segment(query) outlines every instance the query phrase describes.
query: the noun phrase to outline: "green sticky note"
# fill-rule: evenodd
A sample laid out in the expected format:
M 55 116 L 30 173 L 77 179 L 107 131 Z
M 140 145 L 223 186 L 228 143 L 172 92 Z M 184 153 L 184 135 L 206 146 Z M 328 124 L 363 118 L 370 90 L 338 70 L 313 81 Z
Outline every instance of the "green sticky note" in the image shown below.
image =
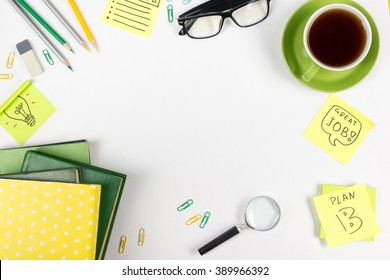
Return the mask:
M 324 185 L 326 184 L 322 185 L 322 194 L 326 194 L 330 193 L 343 189 L 348 188 L 348 186 L 328 185 Z M 367 187 L 367 191 L 372 207 L 375 213 L 376 203 L 376 189 L 374 188 Z M 320 238 L 326 238 L 324 231 L 321 225 L 320 226 Z M 371 237 L 363 239 L 365 241 L 374 241 L 374 236 Z
M 21 146 L 25 141 L 31 137 L 34 132 L 57 110 L 42 93 L 32 84 L 28 81 L 25 81 L 11 96 L 5 103 L 0 106 L 0 124 Z

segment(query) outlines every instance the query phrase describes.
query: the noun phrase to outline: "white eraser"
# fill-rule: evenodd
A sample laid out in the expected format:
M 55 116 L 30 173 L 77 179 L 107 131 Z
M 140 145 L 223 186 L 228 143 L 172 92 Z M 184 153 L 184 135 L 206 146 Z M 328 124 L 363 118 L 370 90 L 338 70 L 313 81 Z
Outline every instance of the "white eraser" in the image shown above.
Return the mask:
M 27 39 L 15 45 L 28 71 L 32 77 L 36 76 L 42 73 L 44 71 L 43 70 L 36 56 L 33 51 L 31 46 Z

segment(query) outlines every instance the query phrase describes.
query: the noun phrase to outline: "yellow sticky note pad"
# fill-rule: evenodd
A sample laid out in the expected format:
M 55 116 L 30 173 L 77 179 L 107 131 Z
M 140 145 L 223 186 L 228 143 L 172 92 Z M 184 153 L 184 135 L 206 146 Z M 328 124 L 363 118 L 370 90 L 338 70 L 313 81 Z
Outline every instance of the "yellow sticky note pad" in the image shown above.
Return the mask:
M 332 94 L 331 94 L 314 119 L 305 132 L 304 137 L 316 145 L 330 155 L 343 164 L 347 164 L 355 153 L 367 135 L 374 126 L 374 124 L 363 115 L 343 101 Z
M 149 38 L 151 34 L 154 24 L 161 6 L 162 0 L 114 0 L 116 1 L 109 0 L 104 11 L 102 21 L 110 25 L 132 33 L 145 38 Z
M 326 184 L 322 185 L 322 194 L 326 194 L 330 193 L 350 187 L 348 186 L 326 185 L 324 185 Z M 366 189 L 367 189 L 368 194 L 373 210 L 375 213 L 376 203 L 376 189 L 367 187 Z M 320 226 L 320 238 L 326 238 L 322 226 Z M 374 237 L 373 236 L 371 237 L 363 239 L 366 241 L 374 241 Z
M 0 106 L 0 124 L 19 144 L 23 144 L 56 110 L 56 109 L 36 87 L 28 81 L 27 81 L 22 84 L 8 100 Z
M 373 209 L 368 194 L 367 189 L 364 184 L 361 184 L 318 196 L 313 198 L 316 209 L 325 234 L 327 243 L 329 247 L 333 247 L 374 236 L 374 235 L 379 234 L 379 229 Z

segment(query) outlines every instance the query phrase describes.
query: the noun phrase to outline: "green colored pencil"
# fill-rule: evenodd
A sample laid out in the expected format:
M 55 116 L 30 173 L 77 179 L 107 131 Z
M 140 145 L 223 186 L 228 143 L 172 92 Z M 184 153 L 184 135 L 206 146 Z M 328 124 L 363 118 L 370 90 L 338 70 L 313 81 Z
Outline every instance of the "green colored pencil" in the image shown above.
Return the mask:
M 41 24 L 49 33 L 53 35 L 54 38 L 58 40 L 61 44 L 62 45 L 68 49 L 73 52 L 72 48 L 69 45 L 50 25 L 30 6 L 23 0 L 16 0 L 23 8 Z

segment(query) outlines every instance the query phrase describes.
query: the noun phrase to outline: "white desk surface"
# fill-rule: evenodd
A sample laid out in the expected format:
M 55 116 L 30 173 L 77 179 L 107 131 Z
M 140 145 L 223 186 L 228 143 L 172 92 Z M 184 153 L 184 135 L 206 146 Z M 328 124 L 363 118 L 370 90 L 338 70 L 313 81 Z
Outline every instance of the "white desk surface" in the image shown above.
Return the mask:
M 376 125 L 348 164 L 342 165 L 303 137 L 303 133 L 329 95 L 305 87 L 292 76 L 284 60 L 281 50 L 282 33 L 288 18 L 305 1 L 272 0 L 270 16 L 260 24 L 243 30 L 227 19 L 221 34 L 212 39 L 196 40 L 178 35 L 177 16 L 202 1 L 196 0 L 185 6 L 180 0 L 173 0 L 175 20 L 172 24 L 167 21 L 167 1 L 163 3 L 150 39 L 145 39 L 105 24 L 101 20 L 107 0 L 76 1 L 97 40 L 101 53 L 87 53 L 66 31 L 42 2 L 29 0 L 31 4 L 64 36 L 76 51 L 75 55 L 60 47 L 61 51 L 69 60 L 75 72 L 70 71 L 55 58 L 55 66 L 49 66 L 41 54 L 44 44 L 6 1 L 0 1 L 0 72 L 5 71 L 5 62 L 9 52 L 22 40 L 29 39 L 45 69 L 44 73 L 31 81 L 57 107 L 57 111 L 23 146 L 28 146 L 86 138 L 90 143 L 92 164 L 125 173 L 128 177 L 105 259 L 191 259 L 195 260 L 218 259 L 390 259 L 390 233 L 390 105 L 389 82 L 390 56 L 390 17 L 386 1 L 358 0 L 375 19 L 380 35 L 381 45 L 378 60 L 369 75 L 357 85 L 336 95 L 368 117 Z M 343 185 L 364 183 L 377 189 L 377 218 L 382 233 L 373 242 L 356 242 L 330 249 L 318 238 L 319 224 L 312 200 L 324 183 Z M 247 230 L 202 257 L 198 254 L 197 249 L 227 229 L 242 222 L 247 201 L 258 195 L 271 195 L 280 205 L 283 214 L 279 225 L 271 231 L 263 233 Z M 0 95 L 10 95 L 28 76 L 18 56 L 13 71 L 15 78 L 10 81 L 0 81 Z M 210 210 L 212 216 L 204 229 L 183 224 L 190 216 Z M 66 0 L 52 1 L 79 32 L 83 34 Z M 19 147 L 17 143 L 4 129 L 0 129 L 0 148 Z M 128 236 L 125 254 L 117 253 L 120 235 Z M 195 203 L 182 213 L 175 209 L 190 197 Z M 145 245 L 137 246 L 138 229 L 142 227 L 146 232 Z

